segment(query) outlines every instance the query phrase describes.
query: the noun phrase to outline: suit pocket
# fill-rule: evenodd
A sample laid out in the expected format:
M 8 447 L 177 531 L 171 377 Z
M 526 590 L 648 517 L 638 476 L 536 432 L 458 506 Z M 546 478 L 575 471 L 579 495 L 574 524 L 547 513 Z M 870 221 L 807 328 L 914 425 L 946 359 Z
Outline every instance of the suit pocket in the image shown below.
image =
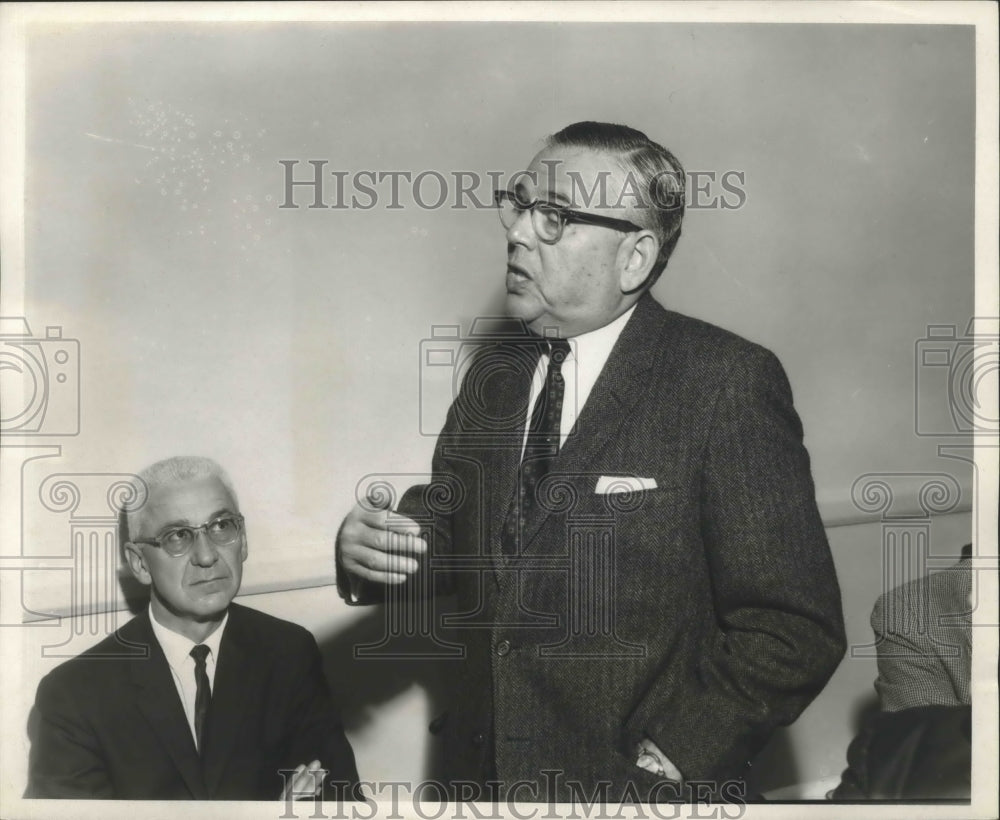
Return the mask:
M 669 504 L 681 494 L 679 488 L 672 486 L 660 486 L 655 488 L 633 489 L 624 492 L 604 493 L 591 492 L 584 498 L 580 498 L 579 511 L 582 515 L 610 518 L 623 521 L 633 518 L 643 518 L 656 509 Z

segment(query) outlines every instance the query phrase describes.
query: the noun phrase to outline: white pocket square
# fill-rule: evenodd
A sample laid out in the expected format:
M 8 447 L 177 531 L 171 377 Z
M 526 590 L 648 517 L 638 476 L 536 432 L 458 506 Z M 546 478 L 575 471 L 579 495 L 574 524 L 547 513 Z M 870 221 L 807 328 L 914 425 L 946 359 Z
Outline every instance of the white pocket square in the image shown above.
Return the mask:
M 602 476 L 598 479 L 595 489 L 595 494 L 612 494 L 643 491 L 657 488 L 657 483 L 655 479 L 632 476 Z

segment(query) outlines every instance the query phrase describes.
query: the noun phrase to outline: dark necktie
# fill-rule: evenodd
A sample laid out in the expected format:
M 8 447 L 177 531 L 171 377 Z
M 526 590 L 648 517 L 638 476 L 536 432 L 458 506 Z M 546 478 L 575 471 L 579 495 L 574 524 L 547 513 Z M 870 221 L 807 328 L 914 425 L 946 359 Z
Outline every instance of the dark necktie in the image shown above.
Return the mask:
M 210 650 L 207 645 L 200 644 L 193 647 L 190 653 L 195 662 L 196 697 L 195 702 L 194 722 L 198 751 L 202 751 L 204 729 L 211 699 L 211 691 L 206 669 L 206 661 Z
M 517 553 L 524 521 L 538 504 L 536 495 L 538 485 L 547 473 L 559 450 L 560 430 L 565 385 L 561 370 L 562 364 L 570 353 L 570 345 L 566 340 L 552 339 L 549 343 L 549 360 L 544 387 L 537 398 L 532 413 L 528 434 L 520 467 L 520 477 L 516 502 L 511 507 L 502 544 L 504 553 L 511 556 Z

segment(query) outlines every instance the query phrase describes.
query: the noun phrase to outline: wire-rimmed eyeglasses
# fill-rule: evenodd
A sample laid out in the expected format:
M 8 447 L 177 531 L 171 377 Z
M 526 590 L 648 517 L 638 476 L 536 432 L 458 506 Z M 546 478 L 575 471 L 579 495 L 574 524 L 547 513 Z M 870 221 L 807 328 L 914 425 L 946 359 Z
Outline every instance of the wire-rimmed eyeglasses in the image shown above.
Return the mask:
M 227 514 L 218 516 L 199 526 L 183 526 L 167 528 L 152 539 L 133 539 L 133 543 L 154 546 L 160 548 L 173 557 L 180 557 L 186 554 L 194 544 L 199 532 L 203 530 L 208 540 L 217 546 L 227 546 L 236 542 L 239 538 L 245 518 L 240 514 Z
M 618 231 L 629 232 L 641 231 L 643 228 L 630 221 L 579 211 L 542 200 L 525 201 L 515 193 L 505 190 L 494 190 L 494 203 L 498 210 L 500 220 L 505 229 L 509 229 L 524 211 L 530 210 L 532 214 L 532 226 L 539 239 L 547 244 L 554 244 L 561 238 L 565 224 L 573 222 L 611 228 Z

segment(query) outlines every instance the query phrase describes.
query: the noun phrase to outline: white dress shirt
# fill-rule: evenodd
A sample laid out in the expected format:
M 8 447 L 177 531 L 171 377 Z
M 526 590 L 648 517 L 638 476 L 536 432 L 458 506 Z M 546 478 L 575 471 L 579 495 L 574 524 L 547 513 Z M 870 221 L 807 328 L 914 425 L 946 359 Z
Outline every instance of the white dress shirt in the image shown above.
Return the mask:
M 150 606 L 149 615 L 153 631 L 165 655 L 194 740 L 197 746 L 197 740 L 194 723 L 196 694 L 195 662 L 189 653 L 196 644 L 186 637 L 169 629 L 157 621 Z M 206 672 L 211 690 L 214 690 L 214 678 L 221 639 L 228 620 L 228 611 L 221 624 L 203 643 L 208 646 L 210 651 L 206 659 Z
M 617 340 L 635 309 L 635 305 L 609 324 L 597 329 L 569 339 L 571 351 L 562 364 L 561 371 L 564 381 L 564 396 L 560 424 L 560 449 L 565 442 L 585 404 Z M 549 359 L 548 353 L 543 353 L 533 375 L 522 444 L 522 456 L 529 431 L 533 409 L 538 397 L 544 388 Z

